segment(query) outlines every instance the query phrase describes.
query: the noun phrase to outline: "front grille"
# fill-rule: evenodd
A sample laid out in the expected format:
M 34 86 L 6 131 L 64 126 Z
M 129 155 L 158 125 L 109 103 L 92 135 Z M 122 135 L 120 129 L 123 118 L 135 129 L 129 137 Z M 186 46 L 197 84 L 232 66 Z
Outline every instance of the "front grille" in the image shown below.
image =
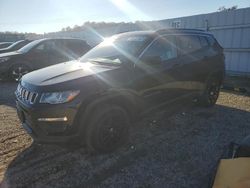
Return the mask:
M 19 84 L 15 93 L 16 93 L 16 96 L 21 100 L 27 103 L 33 104 L 35 101 L 38 95 L 36 92 L 32 92 L 28 90 Z

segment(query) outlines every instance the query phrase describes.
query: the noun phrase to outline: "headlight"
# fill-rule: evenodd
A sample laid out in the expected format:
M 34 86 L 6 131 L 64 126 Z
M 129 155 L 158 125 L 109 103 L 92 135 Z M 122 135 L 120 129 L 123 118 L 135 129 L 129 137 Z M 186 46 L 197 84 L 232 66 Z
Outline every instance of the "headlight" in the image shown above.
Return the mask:
M 9 60 L 11 58 L 9 57 L 2 57 L 4 58 L 0 58 L 0 63 L 2 63 Z
M 44 103 L 55 104 L 65 103 L 70 101 L 74 99 L 80 92 L 79 90 L 75 91 L 69 91 L 59 92 L 43 93 L 40 100 L 40 103 Z

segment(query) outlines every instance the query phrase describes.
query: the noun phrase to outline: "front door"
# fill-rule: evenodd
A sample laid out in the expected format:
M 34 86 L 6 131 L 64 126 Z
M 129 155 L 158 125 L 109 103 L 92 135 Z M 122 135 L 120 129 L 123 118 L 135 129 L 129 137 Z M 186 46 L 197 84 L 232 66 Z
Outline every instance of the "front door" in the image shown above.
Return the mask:
M 140 60 L 136 63 L 135 74 L 135 79 L 134 83 L 139 94 L 144 98 L 147 105 L 152 107 L 160 105 L 172 100 L 179 95 L 178 89 L 175 85 L 177 81 L 178 77 L 178 68 L 179 64 L 177 56 L 177 51 L 175 47 L 175 36 L 167 36 L 165 37 L 161 37 L 157 39 L 151 44 L 148 46 L 141 56 Z

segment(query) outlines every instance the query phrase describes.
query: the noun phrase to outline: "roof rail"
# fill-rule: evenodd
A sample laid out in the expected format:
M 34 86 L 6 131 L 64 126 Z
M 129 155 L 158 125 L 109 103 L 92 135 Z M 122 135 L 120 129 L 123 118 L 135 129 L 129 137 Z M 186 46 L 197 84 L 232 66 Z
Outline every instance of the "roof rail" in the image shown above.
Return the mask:
M 172 32 L 206 32 L 205 30 L 199 29 L 182 28 L 170 28 L 166 29 L 161 29 L 156 31 L 156 33 L 161 34 Z

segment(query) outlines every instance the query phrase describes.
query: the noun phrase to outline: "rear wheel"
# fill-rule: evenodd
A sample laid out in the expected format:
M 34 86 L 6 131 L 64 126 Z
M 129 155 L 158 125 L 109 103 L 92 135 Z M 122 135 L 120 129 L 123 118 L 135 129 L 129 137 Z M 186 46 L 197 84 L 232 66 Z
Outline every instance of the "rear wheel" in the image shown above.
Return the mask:
M 17 64 L 13 66 L 9 69 L 8 75 L 9 79 L 17 81 L 21 79 L 21 77 L 29 72 L 30 72 L 30 70 L 29 66 L 28 66 L 24 64 Z
M 220 90 L 221 84 L 221 80 L 216 77 L 212 77 L 214 78 L 210 78 L 207 82 L 206 87 L 203 94 L 202 95 L 199 100 L 199 104 L 202 106 L 209 107 L 214 106 L 218 98 Z
M 86 144 L 89 150 L 92 151 L 96 151 L 104 153 L 113 151 L 115 150 L 123 144 L 125 143 L 128 137 L 128 132 L 130 123 L 128 114 L 127 113 L 124 109 L 119 106 L 115 105 L 108 106 L 106 105 L 101 108 L 96 110 L 92 113 L 92 117 L 89 122 L 89 124 L 86 131 Z

